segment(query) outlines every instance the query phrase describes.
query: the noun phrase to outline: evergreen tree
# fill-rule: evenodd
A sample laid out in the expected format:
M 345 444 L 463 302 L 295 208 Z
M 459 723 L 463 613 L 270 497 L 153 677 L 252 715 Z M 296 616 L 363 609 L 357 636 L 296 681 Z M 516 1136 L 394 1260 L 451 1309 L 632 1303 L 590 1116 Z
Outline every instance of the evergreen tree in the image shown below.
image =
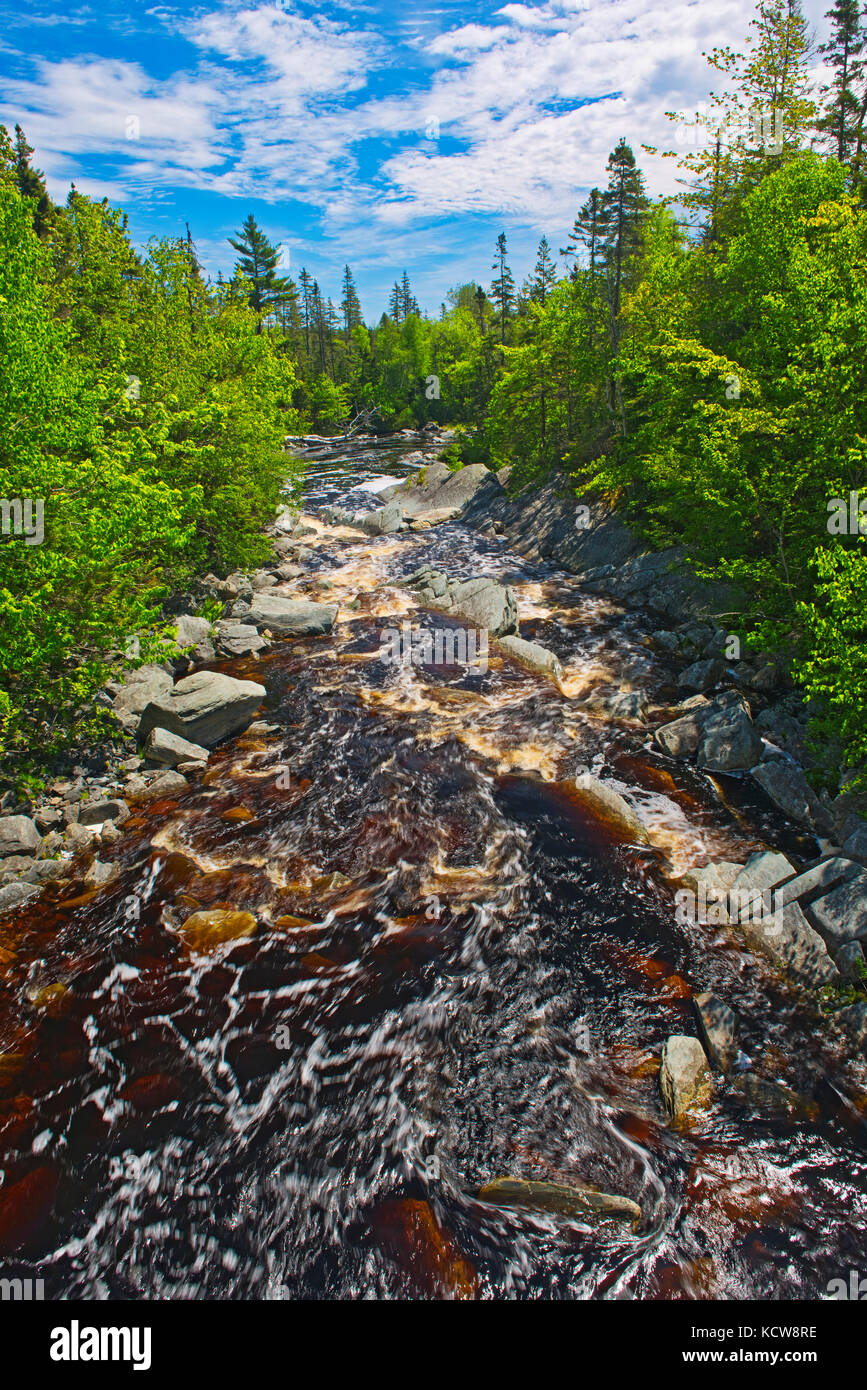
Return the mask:
M 287 282 L 276 273 L 281 251 L 280 245 L 273 246 L 256 223 L 254 216 L 249 214 L 236 238 L 228 238 L 230 244 L 240 254 L 235 266 L 235 276 L 250 282 L 248 302 L 260 318 L 260 330 L 262 318 L 275 309 L 285 294 Z
M 343 329 L 345 341 L 349 342 L 354 328 L 361 324 L 363 320 L 359 298 L 351 270 L 348 264 L 344 266 L 344 274 L 340 307 L 343 319 Z
M 311 330 L 313 322 L 313 280 L 303 266 L 299 276 L 299 283 L 301 294 L 302 311 L 304 332 L 305 352 L 308 362 L 310 357 Z
M 536 262 L 530 287 L 530 298 L 535 302 L 544 306 L 547 300 L 550 290 L 556 282 L 556 267 L 551 254 L 547 239 L 544 235 L 539 242 Z
M 496 274 L 491 287 L 491 297 L 496 307 L 496 312 L 500 325 L 501 344 L 505 344 L 507 323 L 516 301 L 514 280 L 507 262 L 507 245 L 506 234 L 503 232 L 498 236 L 494 261 L 492 267 Z
M 44 240 L 50 228 L 55 209 L 47 191 L 42 171 L 33 168 L 29 160 L 35 150 L 27 142 L 21 125 L 15 124 L 15 145 L 14 154 L 16 183 L 22 196 L 30 201 L 33 211 L 33 223 L 37 236 Z
M 407 272 L 404 271 L 399 289 L 401 310 L 401 314 L 404 321 L 411 316 L 420 314 L 419 304 L 412 292 Z
M 820 89 L 827 105 L 815 125 L 831 145 L 840 163 L 848 163 L 860 146 L 865 112 L 862 101 L 867 102 L 867 90 L 861 95 L 865 64 L 862 56 L 865 46 L 865 35 L 860 0 L 835 0 L 834 7 L 825 14 L 831 22 L 831 38 L 818 50 L 834 70 L 833 83 Z
M 609 157 L 607 165 L 608 186 L 602 195 L 600 204 L 612 320 L 616 322 L 621 306 L 625 270 L 630 259 L 638 249 L 642 221 L 648 207 L 643 176 L 637 167 L 632 148 L 622 138 Z M 612 346 L 617 350 L 616 338 Z
M 389 305 L 388 314 L 395 324 L 399 324 L 402 320 L 403 314 L 403 302 L 401 285 L 396 281 L 392 288 L 389 300 Z

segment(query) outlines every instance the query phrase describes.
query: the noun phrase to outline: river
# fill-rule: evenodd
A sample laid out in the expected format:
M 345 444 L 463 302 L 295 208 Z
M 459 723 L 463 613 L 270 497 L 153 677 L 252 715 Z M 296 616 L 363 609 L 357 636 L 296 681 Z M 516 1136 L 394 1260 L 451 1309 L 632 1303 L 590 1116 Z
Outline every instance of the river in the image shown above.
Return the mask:
M 122 870 L 107 888 L 57 884 L 0 925 L 0 1242 L 15 1248 L 2 1269 L 44 1278 L 50 1298 L 682 1298 L 797 1299 L 822 1296 L 829 1280 L 866 1267 L 867 1132 L 858 1075 L 808 1001 L 739 949 L 724 930 L 674 920 L 673 876 L 705 858 L 742 860 L 764 845 L 807 857 L 812 847 L 732 777 L 720 783 L 652 753 L 646 728 L 604 716 L 591 697 L 629 687 L 674 700 L 676 675 L 649 643 L 650 622 L 458 524 L 374 539 L 317 525 L 312 558 L 287 591 L 341 603 L 332 636 L 274 643 L 263 658 L 217 663 L 219 670 L 265 683 L 271 732 L 230 739 L 180 798 L 136 808 L 120 842 L 100 854 Z M 490 651 L 487 668 L 394 666 L 382 661 L 382 630 L 418 616 L 407 593 L 388 584 L 428 562 L 461 579 L 485 573 L 513 586 L 523 632 L 557 651 L 565 670 L 563 689 Z M 708 1109 L 680 1128 L 666 1122 L 658 1094 L 658 1054 L 670 1033 L 695 1033 L 692 993 L 715 990 L 742 1016 L 741 1063 L 811 1099 L 796 1119 L 748 1110 L 720 1084 Z M 595 1186 L 641 1204 L 638 1227 L 499 1208 L 476 1195 L 489 1180 L 508 1175 Z M 358 485 L 408 472 L 417 440 L 309 450 L 308 508 L 342 497 L 373 506 L 376 494 Z M 625 845 L 598 827 L 559 784 L 581 767 L 612 778 L 649 825 L 652 848 Z M 190 912 L 219 906 L 254 913 L 256 934 L 208 955 L 193 954 L 176 930 Z M 68 988 L 54 1008 L 35 1007 L 34 991 L 57 982 Z

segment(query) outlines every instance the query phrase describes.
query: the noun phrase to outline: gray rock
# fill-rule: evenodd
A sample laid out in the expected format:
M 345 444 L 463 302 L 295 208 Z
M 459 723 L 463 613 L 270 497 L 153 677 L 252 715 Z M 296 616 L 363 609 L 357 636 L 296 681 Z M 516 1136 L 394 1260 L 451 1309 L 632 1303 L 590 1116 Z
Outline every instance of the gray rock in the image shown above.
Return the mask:
M 34 813 L 33 819 L 40 832 L 44 833 L 57 826 L 62 823 L 62 812 L 58 807 L 52 806 L 44 806 L 37 809 Z
M 177 771 L 165 771 L 148 781 L 135 774 L 128 779 L 125 787 L 128 797 L 138 801 L 146 801 L 172 798 L 185 792 L 189 787 L 187 779 Z
M 221 655 L 232 657 L 251 655 L 267 647 L 267 639 L 260 636 L 256 627 L 250 624 L 245 624 L 232 620 L 221 620 L 217 626 L 218 631 L 217 646 Z
M 356 524 L 361 529 L 370 536 L 392 534 L 400 530 L 404 522 L 404 512 L 399 502 L 390 502 L 384 506 L 362 516 Z
M 278 582 L 277 576 L 265 570 L 258 570 L 252 577 L 252 587 L 255 592 L 269 589 L 276 586 Z
M 815 1103 L 779 1083 L 758 1076 L 750 1071 L 731 1080 L 731 1097 L 739 1103 L 778 1117 L 795 1118 L 815 1118 L 817 1110 Z
M 701 737 L 703 720 L 697 711 L 692 711 L 682 717 L 663 725 L 655 731 L 654 740 L 662 751 L 674 758 L 687 758 L 697 751 Z
M 150 702 L 157 699 L 172 688 L 173 682 L 171 675 L 161 667 L 154 665 L 145 665 L 129 673 L 122 688 L 112 702 L 112 708 L 121 725 L 129 731 L 134 731 L 138 724 L 139 717 Z
M 845 855 L 863 864 L 867 864 L 867 823 L 861 823 L 844 841 L 842 848 Z
M 749 716 L 741 707 L 735 705 L 704 718 L 696 756 L 698 765 L 710 771 L 730 772 L 747 770 L 755 766 L 762 753 L 762 741 L 755 729 Z
M 105 886 L 119 876 L 120 870 L 116 863 L 107 864 L 96 858 L 86 871 L 84 878 L 85 888 L 95 888 Z
M 823 860 L 787 881 L 783 882 L 774 892 L 774 905 L 781 907 L 796 899 L 802 902 L 819 895 L 821 890 L 829 891 L 840 883 L 855 877 L 858 873 L 858 866 L 848 859 L 838 856 L 834 856 Z
M 0 858 L 6 858 L 13 855 L 27 855 L 38 850 L 42 837 L 33 820 L 23 815 L 0 817 Z
M 638 691 L 621 691 L 606 701 L 606 708 L 615 719 L 642 720 L 646 707 L 646 703 L 642 694 Z
M 681 1118 L 693 1104 L 703 1102 L 709 1093 L 709 1077 L 706 1057 L 700 1042 L 696 1038 L 683 1035 L 671 1035 L 663 1047 L 660 1084 L 665 1107 L 674 1120 Z
M 163 764 L 168 767 L 175 767 L 182 762 L 206 762 L 209 755 L 208 749 L 199 744 L 191 742 L 163 728 L 155 727 L 149 733 L 144 745 L 144 753 L 150 760 Z
M 491 579 L 483 578 L 464 582 L 449 588 L 449 611 L 457 614 L 481 630 L 487 630 L 490 636 L 499 637 L 517 632 L 518 622 L 517 602 L 511 589 L 503 587 Z
M 241 681 L 217 672 L 201 671 L 185 677 L 163 696 L 146 707 L 139 725 L 139 738 L 145 741 L 152 728 L 160 727 L 192 742 L 212 747 L 222 739 L 246 727 L 267 693 L 264 687 L 252 681 Z
M 14 855 L 4 858 L 0 864 L 0 873 L 10 877 L 23 874 L 33 866 L 36 861 L 32 856 L 26 855 Z
M 750 948 L 761 954 L 777 968 L 791 975 L 801 983 L 813 987 L 833 982 L 840 977 L 821 937 L 810 925 L 797 903 L 791 903 L 779 912 L 757 920 L 748 921 L 740 920 L 739 929 Z
M 716 686 L 722 679 L 727 668 L 722 660 L 714 659 L 698 661 L 687 668 L 681 673 L 678 682 L 679 687 L 698 692 L 703 692 Z
M 561 679 L 563 674 L 562 666 L 557 657 L 547 649 L 534 642 L 526 640 L 514 635 L 505 635 L 498 641 L 501 648 L 523 664 L 536 671 Z
M 10 882 L 0 888 L 0 912 L 5 912 L 22 905 L 40 894 L 41 889 L 37 886 L 21 882 Z
M 811 916 L 816 923 L 820 932 L 833 947 L 838 948 L 852 940 L 867 938 L 867 872 L 862 871 L 827 894 L 811 903 L 809 909 Z
M 836 1018 L 847 1030 L 852 1035 L 863 1050 L 867 1044 L 867 1001 L 857 999 L 854 1003 L 838 1011 Z
M 710 992 L 703 992 L 694 997 L 694 1005 L 706 1052 L 712 1064 L 720 1071 L 727 1072 L 737 1057 L 738 1049 L 736 1041 L 737 1020 L 733 1011 L 721 1000 Z
M 857 940 L 853 940 L 844 945 L 834 956 L 835 965 L 843 978 L 852 981 L 860 981 L 864 978 L 861 967 L 863 967 L 865 960 L 862 944 Z
M 803 771 L 792 763 L 776 760 L 763 763 L 753 768 L 752 776 L 778 808 L 791 819 L 800 824 L 819 829 L 824 833 L 830 833 L 833 829 L 833 822 L 807 781 Z
M 185 776 L 202 772 L 206 769 L 207 765 L 205 761 L 197 760 L 199 761 L 185 761 L 178 764 L 176 770 Z
M 325 605 L 305 600 L 296 600 L 266 593 L 255 593 L 248 604 L 236 604 L 233 610 L 233 617 L 246 619 L 260 629 L 266 629 L 276 636 L 302 636 L 326 634 L 332 630 L 338 612 L 337 605 Z
M 118 798 L 102 801 L 85 803 L 81 806 L 78 820 L 79 824 L 84 826 L 101 825 L 108 821 L 121 825 L 130 816 L 129 807 L 123 799 Z
M 24 881 L 31 884 L 38 884 L 64 877 L 67 871 L 65 861 L 48 859 L 37 861 L 33 866 L 24 876 Z
M 94 839 L 98 838 L 99 832 L 97 826 L 83 826 L 74 822 L 67 827 L 64 837 L 64 846 L 74 852 L 90 844 Z
M 203 618 L 186 614 L 178 617 L 175 621 L 176 640 L 181 648 L 193 648 L 191 655 L 196 662 L 212 661 L 215 656 L 215 650 L 211 639 L 209 622 Z

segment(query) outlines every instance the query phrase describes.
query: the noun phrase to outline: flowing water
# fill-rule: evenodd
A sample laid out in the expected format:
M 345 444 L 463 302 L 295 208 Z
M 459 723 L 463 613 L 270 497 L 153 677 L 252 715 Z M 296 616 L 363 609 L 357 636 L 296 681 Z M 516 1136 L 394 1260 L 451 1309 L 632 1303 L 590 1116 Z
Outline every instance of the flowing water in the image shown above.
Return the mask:
M 102 890 L 60 883 L 0 925 L 0 1246 L 4 1270 L 44 1277 L 50 1298 L 797 1298 L 821 1296 L 829 1280 L 865 1266 L 867 1163 L 863 1076 L 805 997 L 790 991 L 722 929 L 676 922 L 671 882 L 690 864 L 776 847 L 806 858 L 812 850 L 731 777 L 722 785 L 652 754 L 644 727 L 604 716 L 593 701 L 624 688 L 672 700 L 674 676 L 648 644 L 649 623 L 460 525 L 373 539 L 317 524 L 304 574 L 279 590 L 341 604 L 332 636 L 274 643 L 262 659 L 219 663 L 219 670 L 265 683 L 271 733 L 239 736 L 220 747 L 183 796 L 137 808 L 119 843 L 100 852 L 122 872 Z M 515 588 L 523 633 L 556 650 L 566 671 L 561 689 L 490 650 L 487 666 L 399 666 L 382 661 L 382 631 L 409 619 L 431 628 L 447 620 L 418 610 L 394 581 L 428 562 L 461 579 L 487 573 Z M 666 1123 L 658 1093 L 658 1054 L 668 1034 L 694 1031 L 692 993 L 713 988 L 742 1016 L 741 1064 L 810 1098 L 794 1119 L 745 1110 L 719 1082 L 711 1106 L 680 1127 Z M 643 1219 L 635 1226 L 497 1207 L 477 1195 L 489 1180 L 509 1175 L 597 1187 L 638 1201 Z M 409 443 L 310 449 L 308 507 L 341 497 L 372 507 L 377 477 L 408 472 Z M 650 827 L 651 848 L 625 844 L 585 812 L 564 782 L 581 767 L 611 779 Z M 193 911 L 217 908 L 253 913 L 255 934 L 205 950 L 178 931 Z

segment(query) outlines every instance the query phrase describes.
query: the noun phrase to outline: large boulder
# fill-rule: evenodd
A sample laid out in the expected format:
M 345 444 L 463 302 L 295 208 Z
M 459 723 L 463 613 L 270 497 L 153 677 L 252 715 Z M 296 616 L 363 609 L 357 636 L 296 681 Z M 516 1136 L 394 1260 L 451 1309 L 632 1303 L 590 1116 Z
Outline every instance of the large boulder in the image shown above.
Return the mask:
M 356 524 L 367 534 L 372 535 L 392 534 L 399 531 L 404 523 L 404 515 L 401 505 L 395 501 L 362 516 Z
M 763 746 L 761 738 L 755 729 L 749 716 L 740 705 L 732 705 L 707 717 L 703 722 L 696 757 L 698 765 L 710 771 L 728 772 L 747 771 L 755 766 L 762 754 Z
M 867 939 L 867 872 L 862 871 L 811 903 L 809 910 L 821 933 L 837 949 L 849 941 Z
M 748 921 L 741 920 L 740 931 L 750 948 L 763 955 L 776 967 L 790 974 L 798 981 L 809 986 L 818 986 L 838 980 L 838 972 L 821 937 L 810 925 L 796 901 L 770 915 Z
M 246 624 L 233 620 L 220 620 L 217 625 L 217 647 L 221 655 L 234 658 L 255 654 L 268 646 L 267 639 L 260 636 L 257 628 L 251 624 Z
M 200 671 L 183 678 L 168 692 L 150 703 L 143 712 L 139 726 L 139 737 L 144 741 L 152 729 L 161 728 L 196 743 L 211 747 L 224 738 L 246 727 L 266 694 L 265 688 L 255 682 L 238 680 L 218 672 Z
M 120 798 L 84 803 L 80 809 L 78 823 L 85 826 L 103 825 L 109 822 L 118 825 L 123 824 L 130 814 L 126 801 Z
M 262 592 L 252 594 L 250 601 L 236 603 L 232 611 L 232 616 L 278 636 L 305 636 L 326 634 L 332 630 L 338 609 L 336 605 L 325 605 L 306 600 L 295 600 Z
M 684 670 L 679 677 L 678 684 L 681 688 L 698 692 L 703 692 L 716 686 L 722 679 L 725 674 L 726 668 L 725 663 L 719 659 L 713 658 L 696 662 Z
M 173 677 L 159 665 L 145 665 L 128 673 L 123 686 L 112 701 L 112 708 L 121 725 L 130 733 L 136 729 L 141 715 L 150 702 L 157 699 L 171 689 L 173 684 Z
M 440 462 L 435 462 L 402 484 L 383 492 L 383 498 L 390 497 L 400 504 L 404 517 L 436 523 L 450 519 L 460 513 L 474 497 L 486 481 L 494 481 L 488 469 L 482 464 L 468 465 L 454 472 Z
M 41 843 L 42 837 L 33 820 L 23 815 L 14 815 L 0 818 L 0 858 L 6 858 L 13 855 L 29 855 L 37 850 Z
M 752 775 L 771 800 L 786 816 L 802 825 L 817 829 L 824 834 L 833 834 L 833 819 L 810 786 L 802 770 L 791 762 L 773 759 L 753 768 Z

